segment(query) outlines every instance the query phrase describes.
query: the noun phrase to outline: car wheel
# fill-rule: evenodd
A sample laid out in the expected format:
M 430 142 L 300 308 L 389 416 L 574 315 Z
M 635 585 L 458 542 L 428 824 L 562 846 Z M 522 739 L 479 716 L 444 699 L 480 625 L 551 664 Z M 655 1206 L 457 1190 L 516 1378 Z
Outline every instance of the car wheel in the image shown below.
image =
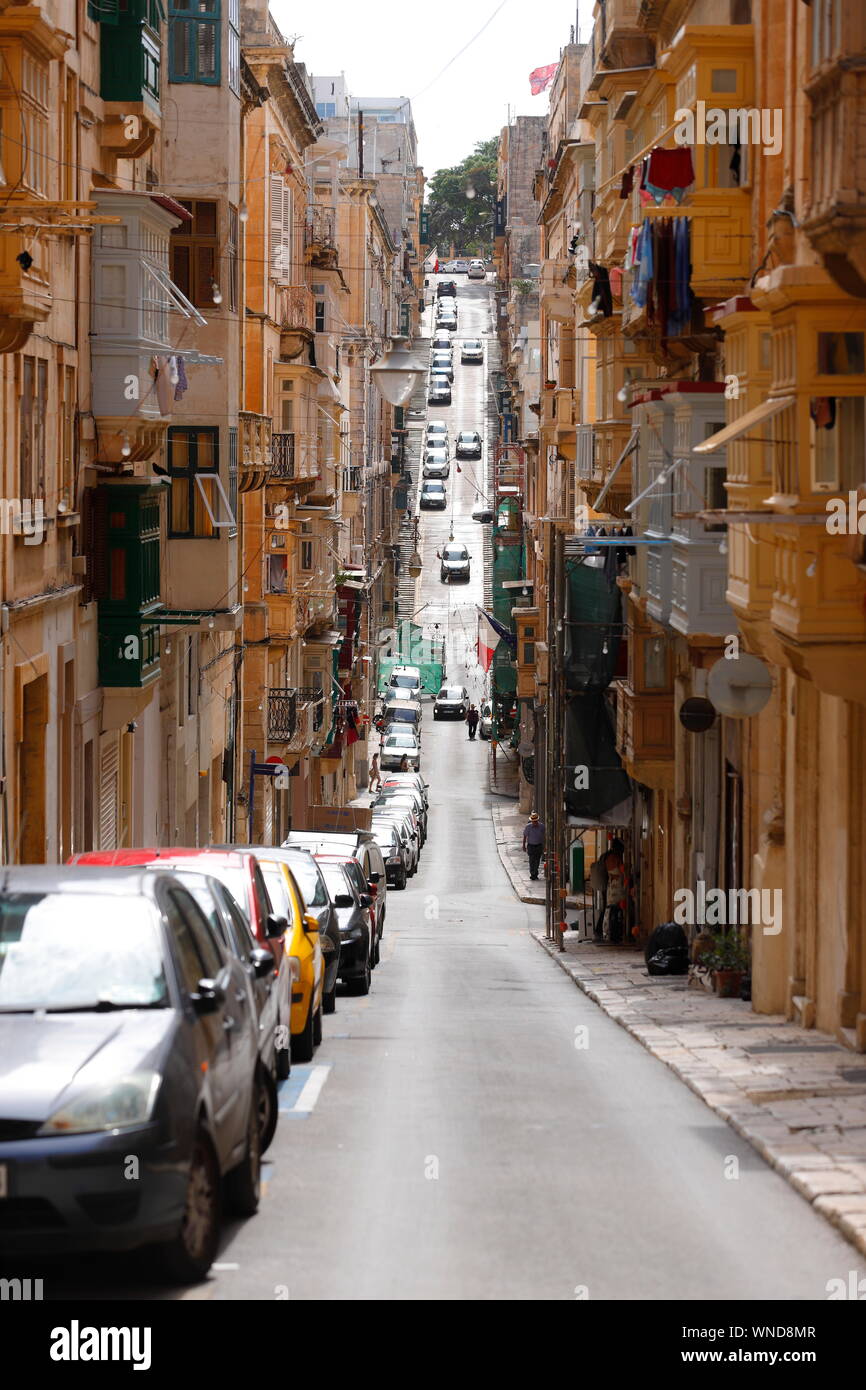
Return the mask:
M 259 1094 L 262 1088 L 259 1076 L 255 1078 L 248 1122 L 246 1153 L 241 1163 L 226 1175 L 226 1194 L 227 1206 L 236 1214 L 242 1217 L 254 1216 L 258 1209 L 261 1192 L 261 1148 Z
M 266 1152 L 270 1145 L 277 1127 L 278 1111 L 278 1103 L 275 1079 L 270 1072 L 262 1070 L 262 1080 L 258 1100 L 259 1107 L 260 1143 L 261 1154 Z
M 321 1045 L 322 1039 L 322 1005 L 314 1014 L 313 1025 L 313 1041 L 315 1047 Z
M 401 890 L 405 890 L 407 887 L 407 874 L 405 869 L 396 883 L 396 887 Z
M 314 1052 L 314 1014 L 312 996 L 305 1024 L 301 1033 L 292 1036 L 291 1043 L 291 1057 L 293 1063 L 306 1063 L 312 1060 Z
M 184 1213 L 178 1233 L 172 1240 L 157 1247 L 157 1256 L 164 1276 L 173 1283 L 190 1284 L 202 1280 L 209 1270 L 217 1252 L 219 1237 L 220 1181 L 218 1161 L 211 1141 L 203 1128 L 199 1128 L 195 1136 L 191 1156 Z
M 365 996 L 370 993 L 371 981 L 371 966 L 369 954 L 365 963 L 365 973 L 361 978 L 357 978 L 348 982 L 349 991 L 352 995 Z
M 333 1014 L 336 1010 L 336 980 L 334 985 L 330 992 L 323 994 L 322 1005 L 322 1010 L 323 1014 Z

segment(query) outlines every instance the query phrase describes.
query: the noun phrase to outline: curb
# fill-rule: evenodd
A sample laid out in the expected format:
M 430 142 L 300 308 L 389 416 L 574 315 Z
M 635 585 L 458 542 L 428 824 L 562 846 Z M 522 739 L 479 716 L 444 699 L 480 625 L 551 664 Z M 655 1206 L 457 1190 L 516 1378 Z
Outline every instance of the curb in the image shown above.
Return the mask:
M 546 937 L 530 926 L 530 934 L 585 995 L 655 1057 L 663 1063 L 742 1138 L 822 1216 L 853 1244 L 861 1254 L 866 1255 L 866 1190 L 856 1178 L 806 1139 L 800 1139 L 763 1106 L 747 1101 L 745 1110 L 741 1093 L 729 1092 L 724 1100 L 726 1082 L 722 1073 L 717 1071 L 704 1083 L 665 1052 L 673 1050 L 675 1043 L 659 1047 L 649 1033 L 659 1033 L 659 1026 L 648 1020 L 644 1023 L 631 1023 L 616 1007 L 609 1004 L 568 961 Z

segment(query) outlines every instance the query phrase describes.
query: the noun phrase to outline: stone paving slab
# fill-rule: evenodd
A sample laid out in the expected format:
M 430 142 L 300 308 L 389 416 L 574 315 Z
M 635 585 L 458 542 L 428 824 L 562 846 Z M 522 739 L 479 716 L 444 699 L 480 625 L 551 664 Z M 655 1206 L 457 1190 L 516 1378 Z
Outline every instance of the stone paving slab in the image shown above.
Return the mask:
M 572 930 L 563 935 L 563 949 L 546 938 L 543 922 L 530 928 L 531 934 L 582 991 L 693 1090 L 861 1252 L 866 1256 L 866 1079 L 848 1079 L 844 1073 L 862 1073 L 866 1062 L 826 1034 L 798 1027 L 781 1016 L 754 1014 L 748 1001 L 721 999 L 683 978 L 649 977 L 641 954 L 630 946 L 597 946 Z M 520 844 L 524 817 L 500 802 L 491 807 L 499 854 L 516 896 L 527 903 L 544 903 L 544 894 L 530 880 Z

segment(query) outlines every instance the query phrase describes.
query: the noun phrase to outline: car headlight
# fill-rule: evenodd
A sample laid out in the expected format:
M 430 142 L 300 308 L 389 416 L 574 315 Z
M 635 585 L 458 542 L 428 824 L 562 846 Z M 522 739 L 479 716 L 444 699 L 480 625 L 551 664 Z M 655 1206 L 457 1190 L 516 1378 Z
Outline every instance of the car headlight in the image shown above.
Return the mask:
M 111 1083 L 94 1085 L 69 1102 L 59 1107 L 39 1129 L 39 1135 L 68 1134 L 107 1131 L 144 1125 L 151 1118 L 161 1079 L 158 1073 L 151 1071 L 142 1071 L 123 1076 Z
M 291 981 L 299 981 L 301 977 L 301 963 L 300 958 L 291 955 L 287 957 L 289 966 Z

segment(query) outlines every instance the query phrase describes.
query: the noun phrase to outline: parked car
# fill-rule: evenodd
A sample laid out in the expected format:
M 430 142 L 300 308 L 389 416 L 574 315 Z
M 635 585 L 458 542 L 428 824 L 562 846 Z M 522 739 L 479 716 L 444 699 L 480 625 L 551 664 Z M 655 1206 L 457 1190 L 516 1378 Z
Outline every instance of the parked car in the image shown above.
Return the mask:
M 440 280 L 437 284 L 437 298 L 441 299 L 445 297 L 456 297 L 457 290 L 456 283 L 452 280 Z
M 436 326 L 438 327 L 456 331 L 458 323 L 456 310 L 448 306 L 443 306 L 437 311 Z
M 5 867 L 0 903 L 0 1158 L 4 1255 L 26 1256 L 156 1247 L 164 1272 L 172 1282 L 190 1283 L 204 1278 L 218 1250 L 222 1203 L 245 1217 L 257 1211 L 260 1192 L 260 1087 L 263 1083 L 255 1014 L 249 1007 L 246 971 L 215 934 L 190 891 L 168 872 L 57 866 Z M 138 1163 L 138 1181 L 129 1182 L 129 1154 Z
M 398 693 L 417 701 L 423 687 L 423 680 L 421 671 L 419 667 L 410 665 L 399 665 L 392 668 L 387 680 L 388 698 L 391 698 L 391 692 Z
M 374 830 L 381 828 L 386 823 L 396 828 L 401 840 L 406 862 L 408 876 L 412 877 L 417 871 L 420 855 L 420 835 L 405 808 L 382 806 L 373 811 L 372 824 Z
M 340 977 L 352 994 L 364 995 L 369 994 L 375 949 L 375 931 L 370 917 L 371 896 L 359 891 L 343 860 L 326 855 L 316 855 L 338 915 L 341 937 Z
M 167 860 L 214 876 L 226 885 L 246 915 L 258 943 L 271 951 L 275 962 L 278 1015 L 276 1046 L 276 1073 L 279 1079 L 288 1078 L 291 1063 L 290 1024 L 293 967 L 289 959 L 284 938 L 289 919 L 274 910 L 261 869 L 254 855 L 245 847 L 227 849 L 173 846 L 160 848 L 131 848 L 119 850 L 82 852 L 72 857 L 68 863 L 78 866 L 111 867 L 144 866 L 160 860 Z
M 455 453 L 458 458 L 482 458 L 482 442 L 481 435 L 476 431 L 461 431 L 457 437 Z
M 469 264 L 467 274 L 469 279 L 486 279 L 486 266 L 483 260 L 477 259 L 472 259 Z
M 440 579 L 442 583 L 448 583 L 455 579 L 462 579 L 469 580 L 470 574 L 471 557 L 466 546 L 459 543 L 450 542 L 444 546 L 441 552 Z
M 287 843 L 289 847 L 303 846 L 315 855 L 324 854 L 345 860 L 360 892 L 372 897 L 371 915 L 376 929 L 377 941 L 383 936 L 387 909 L 387 888 L 385 864 L 372 833 L 364 830 L 351 832 L 299 831 L 290 833 Z
M 492 524 L 495 514 L 492 508 L 481 507 L 472 510 L 472 520 L 482 524 Z
M 403 733 L 390 735 L 383 741 L 380 757 L 380 766 L 383 770 L 391 768 L 399 768 L 403 758 L 407 758 L 410 769 L 417 769 L 420 763 L 420 745 L 416 736 L 410 731 Z
M 488 700 L 484 700 L 481 705 L 478 730 L 479 734 L 482 739 L 491 739 L 493 732 L 492 703 Z
M 448 426 L 442 421 L 430 421 L 427 426 L 425 436 L 425 448 L 437 447 L 443 448 L 450 453 L 450 446 Z
M 451 386 L 448 377 L 444 375 L 431 376 L 428 389 L 428 404 L 451 404 Z
M 449 382 L 453 382 L 454 375 L 453 360 L 452 354 L 441 350 L 438 350 L 431 354 L 431 375 L 441 376 L 445 376 Z
M 437 329 L 431 343 L 431 350 L 440 350 L 453 351 L 453 342 L 450 332 Z
M 461 347 L 461 363 L 483 363 L 484 354 L 482 341 L 478 339 L 467 339 L 462 342 Z
M 374 825 L 374 834 L 385 864 L 388 885 L 400 890 L 406 889 L 407 883 L 409 858 L 405 852 L 396 826 L 392 824 L 385 825 L 380 822 Z
M 434 702 L 434 719 L 449 718 L 464 719 L 470 703 L 468 691 L 465 687 L 451 686 L 446 686 L 441 688 Z
M 455 273 L 466 274 L 469 268 L 469 260 L 461 258 L 455 262 Z
M 262 1154 L 269 1147 L 276 1129 L 278 1114 L 276 1051 L 278 1020 L 278 1003 L 272 953 L 256 942 L 245 915 L 228 888 L 214 876 L 189 867 L 182 861 L 158 860 L 144 867 L 146 872 L 168 872 L 190 892 L 227 952 L 239 962 L 246 978 L 248 995 L 246 1008 L 256 1021 L 258 1045 L 263 1081 L 258 1099 L 260 1110 L 260 1141 Z
M 380 731 L 389 725 L 395 723 L 406 725 L 420 733 L 422 717 L 422 707 L 419 701 L 414 699 L 394 698 L 388 698 L 383 705 L 380 714 L 376 716 L 375 725 Z
M 447 496 L 444 483 L 438 480 L 426 479 L 422 483 L 419 501 L 420 507 L 426 509 L 447 509 Z
M 271 899 L 288 918 L 287 951 L 299 962 L 298 977 L 292 981 L 291 1042 L 292 1062 L 310 1062 L 322 1037 L 322 1000 L 324 988 L 324 955 L 321 944 L 317 919 L 306 912 L 303 899 L 292 871 L 284 860 L 268 856 L 265 850 L 257 856 Z
M 411 785 L 417 788 L 421 794 L 425 805 L 429 808 L 428 785 L 420 772 L 407 772 L 393 771 L 384 775 L 382 779 L 383 788 L 396 785 Z
M 422 473 L 422 478 L 447 478 L 450 474 L 450 465 L 447 450 L 438 448 L 428 448 L 425 452 Z
M 339 976 L 340 935 L 336 912 L 330 900 L 324 879 L 311 851 L 299 844 L 286 847 L 250 846 L 259 859 L 262 855 L 283 860 L 288 864 L 302 897 L 306 914 L 316 917 L 323 956 L 324 980 L 322 998 L 322 1014 L 334 1013 L 336 1005 L 336 987 Z
M 416 788 L 406 786 L 402 787 L 382 788 L 372 803 L 374 809 L 392 806 L 408 807 L 413 810 L 417 819 L 420 836 L 420 848 L 426 843 L 427 835 L 428 813 L 421 795 Z

